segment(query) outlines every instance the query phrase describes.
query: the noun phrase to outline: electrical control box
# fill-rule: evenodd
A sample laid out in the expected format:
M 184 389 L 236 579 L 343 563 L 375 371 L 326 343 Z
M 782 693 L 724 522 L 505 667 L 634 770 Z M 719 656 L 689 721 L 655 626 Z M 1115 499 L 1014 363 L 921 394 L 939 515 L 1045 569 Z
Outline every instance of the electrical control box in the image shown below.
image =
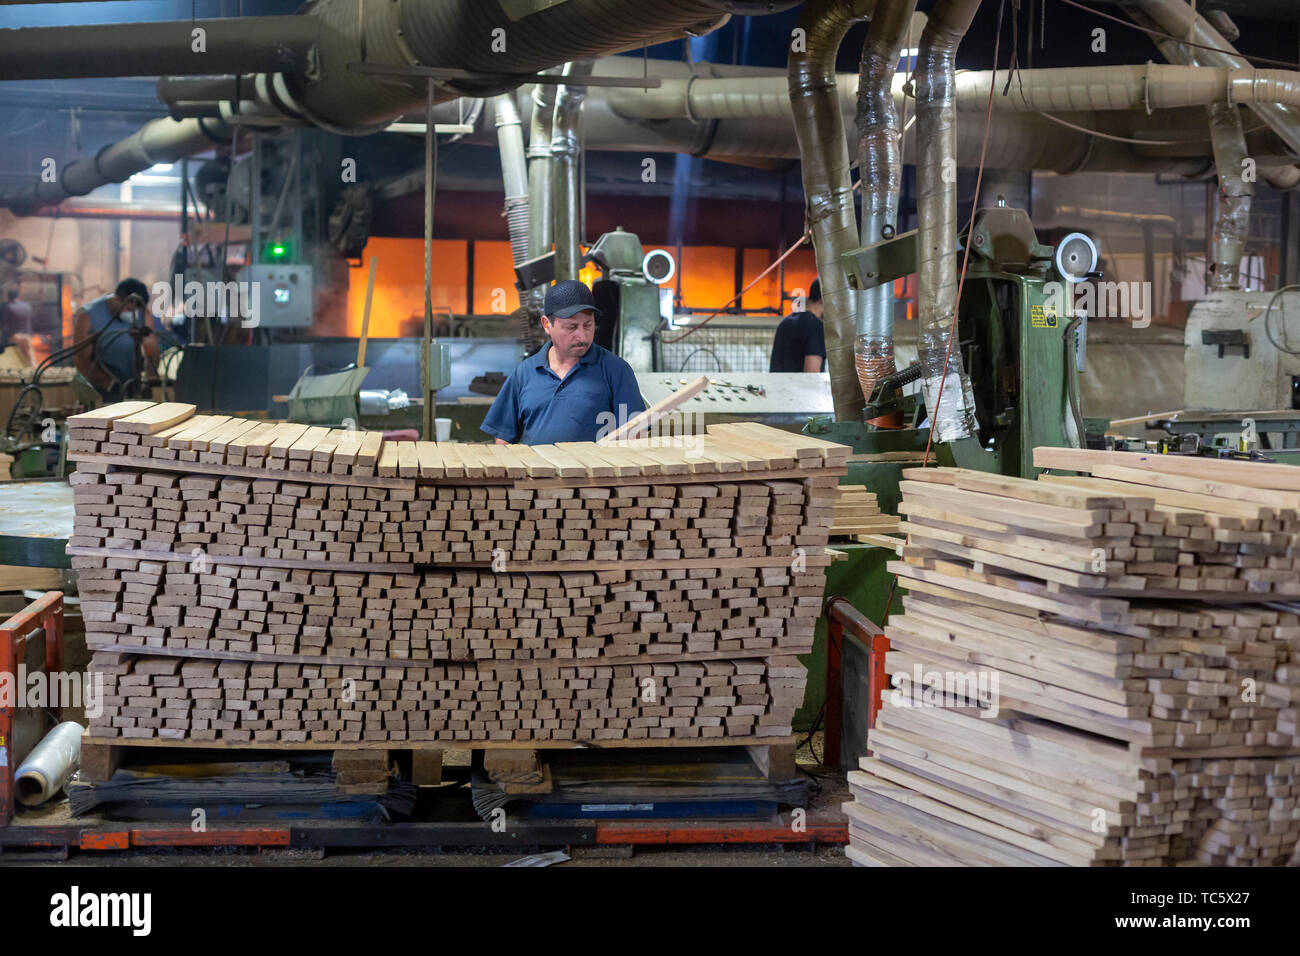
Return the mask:
M 313 268 L 309 265 L 287 264 L 256 264 L 245 267 L 239 274 L 240 281 L 251 283 L 247 293 L 247 301 L 256 304 L 256 315 L 244 317 L 244 326 L 250 328 L 293 328 L 310 327 L 314 313 L 313 292 Z

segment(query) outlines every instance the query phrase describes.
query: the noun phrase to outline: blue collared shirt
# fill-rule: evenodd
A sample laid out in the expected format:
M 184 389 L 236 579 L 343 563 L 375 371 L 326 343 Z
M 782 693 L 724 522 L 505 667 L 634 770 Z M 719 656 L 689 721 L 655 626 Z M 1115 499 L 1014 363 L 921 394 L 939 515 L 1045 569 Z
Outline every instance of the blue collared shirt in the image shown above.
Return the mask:
M 574 441 L 593 441 L 642 411 L 645 406 L 633 370 L 625 361 L 595 343 L 562 380 L 549 366 L 548 357 L 551 344 L 547 343 L 542 349 L 519 364 L 507 379 L 481 426 L 483 431 L 508 442 L 532 445 Z

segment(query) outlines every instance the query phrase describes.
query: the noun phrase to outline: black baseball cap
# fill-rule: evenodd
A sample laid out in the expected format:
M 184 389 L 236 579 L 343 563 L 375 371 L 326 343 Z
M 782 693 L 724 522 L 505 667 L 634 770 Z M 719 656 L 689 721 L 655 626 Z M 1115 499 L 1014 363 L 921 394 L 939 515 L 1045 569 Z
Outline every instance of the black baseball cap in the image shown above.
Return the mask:
M 547 291 L 544 303 L 544 312 L 546 316 L 553 319 L 570 317 L 582 311 L 591 311 L 598 316 L 602 313 L 595 305 L 592 292 L 585 284 L 577 280 L 562 280 L 551 285 Z

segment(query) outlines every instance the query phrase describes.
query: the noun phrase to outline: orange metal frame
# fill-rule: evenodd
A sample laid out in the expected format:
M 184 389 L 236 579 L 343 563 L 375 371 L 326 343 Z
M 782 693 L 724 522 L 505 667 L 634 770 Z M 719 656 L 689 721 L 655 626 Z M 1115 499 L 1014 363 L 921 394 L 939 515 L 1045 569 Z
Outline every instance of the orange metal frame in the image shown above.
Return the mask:
M 14 699 L 6 700 L 0 694 L 0 826 L 7 826 L 14 815 L 14 776 L 16 769 L 16 754 L 13 733 L 18 693 L 22 690 L 18 684 L 18 664 L 25 659 L 27 642 L 39 637 L 44 639 L 46 673 L 62 670 L 64 613 L 63 592 L 52 590 L 0 625 L 0 677 L 5 677 Z
M 843 642 L 846 636 L 863 644 L 868 651 L 870 663 L 869 684 L 869 712 L 868 727 L 873 729 L 881 704 L 883 692 L 890 685 L 885 666 L 885 656 L 889 649 L 889 642 L 883 631 L 842 597 L 836 597 L 827 602 L 824 611 L 828 623 L 827 636 L 826 710 L 823 763 L 838 768 L 842 725 L 842 684 L 841 675 Z

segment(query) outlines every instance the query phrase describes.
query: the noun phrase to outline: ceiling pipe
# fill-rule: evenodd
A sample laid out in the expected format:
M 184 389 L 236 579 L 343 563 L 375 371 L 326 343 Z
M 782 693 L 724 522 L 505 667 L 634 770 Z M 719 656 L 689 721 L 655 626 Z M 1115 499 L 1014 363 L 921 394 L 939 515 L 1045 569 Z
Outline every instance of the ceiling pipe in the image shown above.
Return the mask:
M 858 247 L 859 235 L 850 177 L 847 139 L 835 71 L 835 58 L 845 33 L 874 10 L 874 0 L 809 0 L 797 26 L 806 42 L 793 44 L 788 60 L 788 94 L 801 160 L 807 226 L 811 234 L 821 285 L 826 354 L 835 420 L 860 422 L 865 404 L 855 371 L 854 346 L 858 324 L 859 296 L 849 285 L 840 257 Z
M 122 23 L 7 29 L 0 30 L 0 80 L 155 76 L 166 73 L 238 73 L 284 71 L 305 72 L 311 69 L 322 23 L 315 17 L 291 15 L 184 21 Z
M 374 0 L 320 0 L 307 11 L 323 20 L 319 80 L 286 75 L 284 85 L 304 115 L 339 129 L 362 133 L 381 128 L 397 116 L 423 108 L 428 80 L 424 78 L 356 72 L 349 64 L 402 67 L 417 65 L 464 70 L 472 75 L 436 83 L 435 101 L 460 95 L 490 96 L 516 88 L 523 76 L 568 62 L 634 50 L 716 26 L 722 14 L 768 14 L 793 7 L 798 0 L 636 0 L 566 0 L 560 3 L 527 5 L 499 0 L 423 0 L 419 2 L 379 3 Z
M 556 86 L 538 84 L 533 87 L 527 102 L 531 105 L 532 113 L 529 124 L 529 139 L 527 152 L 530 207 L 529 259 L 549 253 L 552 247 L 553 225 L 551 142 L 553 127 Z M 524 301 L 530 320 L 529 331 L 540 321 L 544 309 L 545 287 L 539 286 L 525 294 Z
M 862 198 L 861 245 L 866 246 L 894 237 L 903 170 L 898 116 L 891 88 L 917 0 L 880 0 L 872 20 L 861 58 L 857 112 L 859 170 Z M 893 283 L 884 283 L 858 293 L 861 303 L 854 353 L 856 370 L 864 401 L 869 400 L 876 383 L 896 371 L 893 340 L 894 298 Z M 887 426 L 901 425 L 901 413 L 885 419 L 872 419 L 872 424 Z
M 1107 171 L 1191 172 L 1197 165 L 1191 159 L 1208 160 L 1212 152 L 1201 107 L 1228 94 L 1228 71 L 1165 66 L 1146 83 L 1144 66 L 1042 71 L 1050 82 L 1035 80 L 1036 71 L 1024 71 L 1028 100 L 1001 95 L 1002 82 L 995 91 L 987 163 L 990 168 L 1051 170 L 1056 172 Z M 786 79 L 769 71 L 698 62 L 694 79 L 687 63 L 651 60 L 648 71 L 663 84 L 657 89 L 591 89 L 583 123 L 588 148 L 687 152 L 729 162 L 771 167 L 774 160 L 799 156 Z M 957 107 L 985 112 L 992 72 L 957 73 Z M 957 128 L 959 165 L 974 165 L 978 160 L 984 124 L 966 123 Z M 645 67 L 639 58 L 611 57 L 599 61 L 595 73 L 602 76 L 639 76 Z M 835 78 L 842 110 L 851 123 L 859 84 L 857 75 L 842 73 Z M 1251 142 L 1257 159 L 1286 158 L 1288 153 L 1268 132 Z M 1121 144 L 1086 132 L 1091 129 L 1128 139 L 1179 140 L 1178 146 Z M 1099 110 L 1061 110 L 1067 90 L 1075 90 L 1073 102 L 1107 107 Z M 895 109 L 904 106 L 903 74 L 891 77 Z M 1162 108 L 1149 113 L 1143 101 L 1148 96 L 1162 103 Z M 908 141 L 915 130 L 904 132 L 904 154 L 915 155 Z M 1053 119 L 1027 107 L 1052 106 Z M 711 135 L 701 143 L 699 132 L 707 127 Z M 1264 96 L 1262 85 L 1255 84 L 1256 96 Z M 1192 81 L 1191 93 L 1180 92 Z M 1073 130 L 1058 119 L 1082 128 Z
M 580 210 L 582 186 L 580 179 L 581 146 L 579 132 L 583 104 L 588 90 L 579 82 L 567 82 L 557 87 L 552 127 L 551 150 L 552 208 L 555 251 L 555 279 L 560 280 L 574 280 L 578 278 L 582 259 Z M 564 65 L 563 75 L 566 79 L 579 81 L 591 73 L 591 62 L 574 62 Z
M 237 75 L 162 76 L 157 80 L 156 91 L 159 101 L 168 106 L 181 101 L 211 101 L 242 98 L 243 92 L 253 88 L 254 74 Z
M 663 81 L 663 89 L 589 88 L 583 111 L 583 140 L 586 150 L 682 153 L 755 168 L 784 171 L 799 155 L 784 71 L 777 71 L 777 95 L 768 97 L 772 72 L 698 61 L 688 101 L 685 93 L 692 66 L 681 61 L 649 60 L 648 74 Z M 1143 145 L 1114 142 L 1029 111 L 995 112 L 989 134 L 986 168 L 1070 173 L 1083 171 L 1197 174 L 1212 166 L 1212 150 L 1202 105 L 1183 108 L 1087 111 L 1054 113 L 1055 118 L 1109 135 L 1153 141 Z M 1265 127 L 1247 134 L 1248 145 L 1261 170 L 1289 165 L 1291 159 L 1284 145 Z M 956 126 L 958 166 L 975 166 L 979 161 L 984 123 L 966 122 Z M 611 56 L 597 62 L 594 75 L 623 78 L 641 75 L 647 66 L 640 57 Z M 857 74 L 840 74 L 837 79 L 848 139 L 859 140 L 853 112 L 858 83 Z M 480 145 L 495 144 L 495 132 L 484 123 L 465 140 Z M 915 154 L 915 123 L 909 121 L 901 150 L 910 163 Z M 520 98 L 525 122 L 537 118 L 530 94 Z M 455 119 L 455 100 L 436 107 Z M 524 86 L 524 94 L 555 90 L 552 86 Z M 895 107 L 902 107 L 904 97 L 895 77 Z M 715 81 L 726 80 L 730 88 L 723 94 Z M 722 113 L 735 119 L 716 119 Z M 655 120 L 639 118 L 653 113 Z
M 178 44 L 173 24 L 137 24 L 22 30 L 0 41 L 0 77 L 7 79 L 33 76 L 162 74 L 241 74 L 255 71 L 253 95 L 223 102 L 222 116 L 236 117 L 246 101 L 258 104 L 254 115 L 237 118 L 252 125 L 269 125 L 277 112 L 287 125 L 305 120 L 330 132 L 361 135 L 381 131 L 402 114 L 422 109 L 431 82 L 436 103 L 462 95 L 487 96 L 517 88 L 521 78 L 568 61 L 622 52 L 716 27 L 726 14 L 768 14 L 795 6 L 798 0 L 639 0 L 632 10 L 624 0 L 572 0 L 532 10 L 498 0 L 427 0 L 389 4 L 362 0 L 316 0 L 295 17 L 211 21 L 207 54 L 191 53 L 190 22 L 183 22 L 186 42 Z M 0 194 L 0 206 L 29 209 L 81 194 L 71 190 L 27 188 Z M 425 77 L 365 71 L 389 68 L 407 69 L 423 65 L 467 71 L 465 79 L 433 81 Z M 179 120 L 165 138 L 175 143 L 189 138 L 195 152 L 207 144 L 191 136 L 206 119 Z M 19 36 L 39 39 L 40 56 L 13 47 L 25 44 Z M 268 69 L 256 57 L 263 53 L 293 67 Z M 312 56 L 300 60 L 299 43 L 309 36 Z M 56 63 L 67 59 L 83 60 L 62 73 Z M 228 50 L 225 38 L 243 38 Z
M 528 171 L 518 104 L 514 93 L 499 94 L 492 99 L 494 122 L 497 132 L 504 187 L 504 211 L 511 243 L 513 264 L 517 266 L 529 258 L 530 220 L 530 201 Z M 524 304 L 523 296 L 520 292 L 520 305 Z
M 1237 71 L 1274 73 L 1279 71 L 1254 71 L 1248 60 L 1238 54 L 1228 41 L 1191 7 L 1179 0 L 1129 0 L 1122 4 L 1134 20 L 1142 24 L 1152 24 L 1166 33 L 1199 44 L 1199 47 L 1189 47 L 1173 40 L 1155 39 L 1156 44 L 1166 58 L 1184 64 L 1213 66 Z M 1247 102 L 1250 109 L 1279 136 L 1294 156 L 1300 156 L 1300 109 L 1276 101 Z
M 979 6 L 979 0 L 938 0 L 922 34 L 916 70 L 917 121 L 918 263 L 918 356 L 922 366 L 922 384 L 935 440 L 947 442 L 971 436 L 975 427 L 975 408 L 973 392 L 955 336 L 958 285 L 957 252 L 956 112 L 954 95 L 955 53 Z
M 52 182 L 39 181 L 16 195 L 6 195 L 4 203 L 20 214 L 29 214 L 42 206 L 55 204 L 71 196 L 82 196 L 105 184 L 122 181 L 157 164 L 175 162 L 182 158 L 230 141 L 231 129 L 221 120 L 195 118 L 180 120 L 162 118 L 151 121 L 129 137 L 99 151 L 94 157 L 81 159 L 56 169 L 56 179 Z
M 1239 108 L 1224 102 L 1207 107 L 1218 178 L 1218 212 L 1213 233 L 1213 247 L 1214 263 L 1210 266 L 1212 291 L 1240 288 L 1240 267 L 1249 233 L 1251 203 L 1254 189 L 1253 176 L 1247 179 L 1244 168 L 1249 161 Z
M 1130 111 L 1198 107 L 1220 102 L 1300 106 L 1300 71 L 1237 69 L 1152 63 L 1148 64 L 1023 70 L 1004 95 L 1005 71 L 960 71 L 955 74 L 955 109 L 983 113 L 989 108 L 989 84 L 997 83 L 991 106 L 995 113 L 1049 111 Z M 687 112 L 702 119 L 740 119 L 789 113 L 780 76 L 750 68 L 745 75 L 664 78 L 659 89 L 644 90 L 612 89 L 603 92 L 621 115 L 646 119 L 673 119 Z M 859 76 L 841 72 L 836 80 L 845 108 L 857 94 Z M 890 65 L 890 88 L 897 108 L 901 108 L 907 75 L 895 71 L 898 60 Z

